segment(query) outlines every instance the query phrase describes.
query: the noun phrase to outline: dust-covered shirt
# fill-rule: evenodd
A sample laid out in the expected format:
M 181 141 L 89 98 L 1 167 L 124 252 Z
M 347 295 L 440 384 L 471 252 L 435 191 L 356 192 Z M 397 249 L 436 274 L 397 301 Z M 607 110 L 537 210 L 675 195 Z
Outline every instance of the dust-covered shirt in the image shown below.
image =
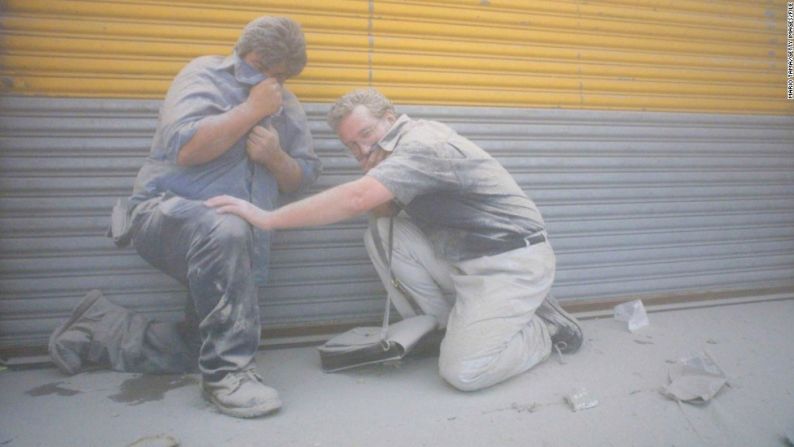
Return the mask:
M 438 122 L 412 119 L 403 114 L 378 143 L 380 149 L 393 152 L 366 174 L 381 182 L 394 195 L 397 202 L 429 239 L 437 253 L 454 262 L 496 253 L 505 245 L 504 241 L 520 239 L 534 233 L 544 230 L 544 222 L 535 204 L 530 200 L 503 166 L 482 149 L 447 126 Z
M 266 79 L 265 75 L 252 67 L 235 53 L 229 56 L 206 56 L 195 59 L 183 68 L 173 81 L 159 112 L 158 123 L 149 155 L 138 174 L 130 203 L 136 204 L 154 197 L 171 194 L 194 200 L 204 200 L 217 195 L 225 194 L 247 200 L 261 208 L 271 210 L 278 206 L 279 191 L 275 176 L 265 167 L 252 161 L 246 153 L 246 135 L 240 138 L 230 149 L 211 161 L 195 166 L 180 166 L 176 164 L 178 152 L 195 134 L 202 118 L 227 112 L 246 100 L 251 87 Z M 282 148 L 296 160 L 302 171 L 301 191 L 315 182 L 321 170 L 321 163 L 315 152 L 305 113 L 294 94 L 283 88 L 283 111 L 263 120 L 260 125 L 272 124 L 279 136 Z M 267 277 L 270 246 L 270 233 L 254 228 L 254 270 L 257 283 L 263 285 Z

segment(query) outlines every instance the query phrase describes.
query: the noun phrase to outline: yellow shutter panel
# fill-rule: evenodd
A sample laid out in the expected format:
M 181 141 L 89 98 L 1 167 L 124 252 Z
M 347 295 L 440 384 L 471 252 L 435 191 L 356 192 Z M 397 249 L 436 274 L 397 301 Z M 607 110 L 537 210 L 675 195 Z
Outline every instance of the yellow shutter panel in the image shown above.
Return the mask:
M 585 109 L 608 109 L 761 114 L 794 114 L 794 101 L 786 101 L 786 1 L 778 1 L 613 0 L 599 2 L 507 0 L 349 1 L 302 0 L 217 2 L 208 0 L 157 2 L 131 1 L 4 0 L 0 28 L 0 73 L 4 94 L 44 96 L 130 98 L 162 98 L 174 74 L 191 58 L 207 54 L 229 54 L 244 23 L 265 14 L 290 16 L 304 25 L 309 47 L 309 64 L 302 75 L 289 84 L 304 102 L 328 102 L 356 86 L 375 85 L 399 103 Z

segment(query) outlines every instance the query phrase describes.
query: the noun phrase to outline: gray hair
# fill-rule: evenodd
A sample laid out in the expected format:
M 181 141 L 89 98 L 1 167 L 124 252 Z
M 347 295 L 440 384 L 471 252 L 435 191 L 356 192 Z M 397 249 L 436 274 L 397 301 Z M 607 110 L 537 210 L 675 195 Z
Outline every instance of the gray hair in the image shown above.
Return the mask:
M 327 124 L 336 132 L 339 125 L 358 105 L 363 105 L 368 109 L 372 116 L 378 119 L 382 118 L 388 113 L 396 114 L 395 108 L 390 100 L 377 90 L 373 88 L 362 88 L 350 92 L 339 98 L 331 108 L 327 115 Z
M 288 77 L 296 76 L 301 73 L 307 62 L 305 38 L 300 25 L 293 20 L 285 17 L 276 17 L 264 16 L 247 23 L 234 47 L 240 59 L 253 52 L 261 58 L 264 67 L 271 68 L 283 63 L 286 65 Z

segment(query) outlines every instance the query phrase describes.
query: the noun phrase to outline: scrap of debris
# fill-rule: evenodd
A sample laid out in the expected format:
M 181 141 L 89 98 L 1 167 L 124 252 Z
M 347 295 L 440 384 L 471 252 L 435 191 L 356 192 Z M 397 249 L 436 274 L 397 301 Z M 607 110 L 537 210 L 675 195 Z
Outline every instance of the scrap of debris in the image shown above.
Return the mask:
M 641 300 L 636 300 L 623 303 L 614 307 L 614 318 L 619 321 L 626 322 L 628 329 L 632 333 L 640 329 L 649 325 L 649 322 L 646 311 Z
M 565 397 L 566 402 L 570 405 L 573 411 L 576 412 L 581 410 L 593 408 L 597 406 L 599 402 L 589 391 L 584 388 L 577 388 L 575 391 Z
M 726 375 L 709 355 L 705 353 L 695 355 L 682 359 L 670 366 L 669 371 L 670 384 L 660 390 L 662 394 L 676 401 L 694 404 L 704 404 L 711 400 L 728 382 Z

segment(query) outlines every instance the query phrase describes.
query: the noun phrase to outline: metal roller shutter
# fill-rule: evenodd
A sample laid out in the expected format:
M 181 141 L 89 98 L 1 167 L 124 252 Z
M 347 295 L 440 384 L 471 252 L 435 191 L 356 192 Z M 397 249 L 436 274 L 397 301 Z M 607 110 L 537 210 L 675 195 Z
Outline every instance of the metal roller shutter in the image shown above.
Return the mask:
M 477 142 L 502 161 L 537 202 L 546 219 L 559 262 L 555 293 L 564 301 L 737 289 L 791 287 L 794 281 L 794 117 L 710 115 L 582 111 L 423 107 L 400 107 L 413 116 L 443 120 Z M 90 288 L 101 288 L 113 299 L 135 309 L 164 316 L 178 316 L 186 293 L 178 284 L 146 265 L 131 249 L 118 250 L 103 234 L 114 198 L 129 194 L 135 173 L 146 153 L 156 120 L 157 101 L 2 98 L 0 209 L 0 347 L 41 344 L 50 330 Z M 382 290 L 361 243 L 362 219 L 324 228 L 279 232 L 276 239 L 271 286 L 261 290 L 262 317 L 267 328 L 374 319 L 381 312 Z M 315 189 L 321 190 L 352 178 L 359 173 L 352 159 L 346 156 L 322 120 L 328 105 L 306 104 L 326 172 Z

